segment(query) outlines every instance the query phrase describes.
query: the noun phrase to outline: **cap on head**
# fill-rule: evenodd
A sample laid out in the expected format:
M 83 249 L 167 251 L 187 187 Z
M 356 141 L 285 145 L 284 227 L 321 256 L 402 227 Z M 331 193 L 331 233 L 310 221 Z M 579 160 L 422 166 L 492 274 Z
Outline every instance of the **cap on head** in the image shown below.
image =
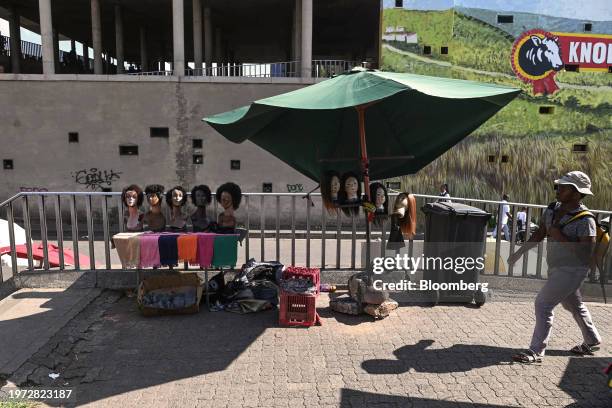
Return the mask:
M 593 195 L 591 188 L 591 181 L 588 175 L 583 172 L 579 171 L 571 171 L 559 179 L 555 180 L 554 183 L 560 185 L 571 185 L 575 187 L 577 191 L 583 194 L 589 195 Z

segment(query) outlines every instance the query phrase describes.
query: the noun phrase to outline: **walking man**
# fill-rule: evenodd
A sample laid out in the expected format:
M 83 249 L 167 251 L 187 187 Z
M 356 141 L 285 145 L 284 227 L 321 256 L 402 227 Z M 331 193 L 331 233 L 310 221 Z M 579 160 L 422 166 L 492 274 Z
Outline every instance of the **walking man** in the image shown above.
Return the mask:
M 553 310 L 560 302 L 565 309 L 571 312 L 583 335 L 583 343 L 572 348 L 571 352 L 581 355 L 591 354 L 599 348 L 601 338 L 593 323 L 591 316 L 581 297 L 580 286 L 589 273 L 590 262 L 595 243 L 596 227 L 594 219 L 588 215 L 569 222 L 576 213 L 587 209 L 580 201 L 587 195 L 592 195 L 590 178 L 584 173 L 579 171 L 572 171 L 555 181 L 555 186 L 557 202 L 550 205 L 544 212 L 538 229 L 525 244 L 508 258 L 509 265 L 513 264 L 526 252 L 547 236 L 548 280 L 536 297 L 535 304 L 536 323 L 529 350 L 513 355 L 513 360 L 522 363 L 534 363 L 542 361 L 551 333 L 554 314 Z
M 508 203 L 509 197 L 507 194 L 503 194 L 502 199 L 502 209 L 501 214 L 498 214 L 498 217 L 501 217 L 501 227 L 504 234 L 505 240 L 510 241 L 510 236 L 508 226 L 508 221 L 510 214 L 510 207 Z M 495 230 L 491 233 L 493 238 L 497 238 L 498 229 L 496 224 Z

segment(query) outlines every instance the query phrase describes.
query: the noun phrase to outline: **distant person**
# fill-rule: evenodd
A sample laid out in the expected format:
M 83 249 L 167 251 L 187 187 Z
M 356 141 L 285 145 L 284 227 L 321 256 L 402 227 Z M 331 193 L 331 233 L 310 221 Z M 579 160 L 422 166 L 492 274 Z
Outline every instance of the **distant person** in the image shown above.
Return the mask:
M 507 241 L 510 241 L 510 236 L 508 226 L 508 221 L 510 214 L 510 207 L 508 203 L 509 197 L 507 194 L 503 194 L 502 199 L 502 209 L 501 214 L 498 214 L 498 217 L 501 217 L 501 225 L 504 236 Z M 498 224 L 495 228 L 492 234 L 493 238 L 497 238 L 497 232 Z
M 525 234 L 530 225 L 527 221 L 527 208 L 522 206 L 520 210 L 517 214 L 517 237 L 516 241 L 520 241 L 520 242 L 524 241 Z
M 128 72 L 131 73 L 135 73 L 137 72 L 133 64 L 130 64 L 129 69 L 128 67 Z
M 588 209 L 580 202 L 586 195 L 592 195 L 590 178 L 584 173 L 579 171 L 572 171 L 555 181 L 555 186 L 557 202 L 551 204 L 544 212 L 538 229 L 525 244 L 508 258 L 508 264 L 512 265 L 525 253 L 547 237 L 547 246 L 548 279 L 536 297 L 535 304 L 536 322 L 529 349 L 512 356 L 514 361 L 527 364 L 541 362 L 550 338 L 554 314 L 553 310 L 559 303 L 572 314 L 580 329 L 583 337 L 583 343 L 574 347 L 569 351 L 578 355 L 591 355 L 598 350 L 602 339 L 594 325 L 590 314 L 581 297 L 580 287 L 590 271 L 591 258 L 595 244 L 596 230 L 595 220 L 592 216 L 574 217 L 578 213 Z
M 445 198 L 450 198 L 451 196 L 449 192 L 448 183 L 447 185 L 446 183 L 441 185 L 439 191 L 439 196 Z M 450 203 L 452 201 L 449 199 L 438 199 L 437 202 L 446 202 Z

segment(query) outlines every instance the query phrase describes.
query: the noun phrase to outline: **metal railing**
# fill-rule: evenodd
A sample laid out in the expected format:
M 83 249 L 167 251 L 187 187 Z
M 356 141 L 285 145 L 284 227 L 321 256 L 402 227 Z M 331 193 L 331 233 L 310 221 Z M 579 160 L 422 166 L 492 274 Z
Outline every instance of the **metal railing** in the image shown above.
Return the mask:
M 124 231 L 124 209 L 119 192 L 22 192 L 0 204 L 0 219 L 4 214 L 8 222 L 12 277 L 18 273 L 14 222 L 21 221 L 25 232 L 25 245 L 27 252 L 27 270 L 41 269 L 50 270 L 48 243 L 56 244 L 60 270 L 71 269 L 79 271 L 96 270 L 122 270 L 117 256 L 111 247 L 112 235 Z M 347 217 L 339 212 L 330 214 L 322 204 L 320 194 L 286 193 L 244 193 L 242 205 L 236 214 L 239 224 L 247 229 L 241 262 L 253 257 L 263 260 L 277 259 L 286 264 L 299 264 L 326 269 L 365 269 L 365 264 L 361 248 L 365 246 L 365 217 Z M 513 253 L 517 245 L 517 208 L 527 207 L 527 221 L 538 217 L 546 206 L 520 203 L 507 203 L 512 210 L 511 242 L 501 240 L 501 220 L 498 216 L 498 233 L 495 242 L 488 238 L 487 250 L 494 258 L 493 268 L 487 272 L 493 275 L 531 277 L 544 280 L 547 276 L 544 265 L 544 244 L 539 243 L 536 250 L 535 273 L 528 273 L 529 258 L 533 254 L 526 253 L 520 265 L 501 268 L 503 249 Z M 452 201 L 460 202 L 500 214 L 505 203 L 497 201 L 453 197 Z M 386 240 L 390 228 L 388 220 L 377 226 L 372 226 L 371 238 L 375 245 L 380 245 L 380 256 L 386 256 Z M 419 222 L 416 239 L 408 241 L 406 248 L 410 257 L 422 241 L 423 223 Z M 418 209 L 429 202 L 439 200 L 438 196 L 416 194 Z M 40 265 L 35 265 L 33 250 L 36 237 L 41 242 L 37 244 L 43 254 Z M 67 265 L 64 259 L 64 248 L 73 249 L 75 265 Z M 90 260 L 89 265 L 82 265 L 79 258 L 79 248 L 85 248 Z M 610 215 L 610 211 L 591 210 L 599 220 Z M 214 200 L 210 210 L 215 220 L 221 210 Z M 526 229 L 525 241 L 529 238 L 530 228 Z M 167 220 L 169 215 L 168 208 L 164 206 Z M 396 194 L 389 194 L 391 203 Z M 100 266 L 96 259 L 105 260 Z M 0 283 L 5 280 L 0 272 Z M 378 256 L 378 252 L 372 252 L 372 256 Z
M 354 61 L 338 60 L 312 60 L 312 76 L 315 78 L 328 78 L 346 71 L 348 71 L 355 67 L 363 65 L 362 63 Z
M 126 72 L 127 75 L 138 76 L 172 76 L 174 71 L 170 70 L 164 70 L 162 71 L 156 71 L 136 72 Z

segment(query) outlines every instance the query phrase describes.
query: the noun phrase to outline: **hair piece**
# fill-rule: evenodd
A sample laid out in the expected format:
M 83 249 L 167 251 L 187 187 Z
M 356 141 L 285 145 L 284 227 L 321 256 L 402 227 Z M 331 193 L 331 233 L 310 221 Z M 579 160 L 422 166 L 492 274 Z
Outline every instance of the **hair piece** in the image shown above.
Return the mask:
M 332 213 L 337 211 L 341 192 L 342 191 L 341 178 L 340 174 L 336 171 L 332 170 L 327 170 L 324 174 L 320 184 L 320 186 L 323 203 L 328 212 Z M 332 200 L 331 187 L 333 177 L 337 177 L 340 187 L 336 200 Z
M 180 186 L 176 186 L 166 192 L 166 202 L 168 206 L 172 207 L 173 205 L 173 191 L 176 190 L 181 191 L 183 194 L 181 201 L 179 202 L 179 206 L 184 206 L 187 201 L 187 196 L 186 192 L 184 188 Z
M 192 189 L 191 194 L 191 199 L 193 204 L 197 206 L 196 202 L 195 197 L 197 191 L 201 191 L 204 193 L 205 201 L 205 205 L 209 205 L 211 203 L 212 197 L 210 188 L 206 185 L 197 185 Z
M 232 197 L 232 202 L 234 210 L 238 209 L 241 201 L 242 195 L 240 187 L 236 184 L 231 182 L 227 182 L 222 185 L 217 189 L 216 193 L 215 198 L 218 203 L 221 203 L 221 194 L 224 192 L 228 192 Z
M 416 233 L 416 200 L 413 194 L 406 193 L 400 193 L 395 200 L 393 215 L 398 215 L 399 226 L 405 238 L 412 239 Z
M 153 184 L 151 185 L 147 185 L 145 188 L 145 195 L 153 195 L 153 194 L 157 196 L 159 200 L 159 204 L 161 207 L 161 203 L 163 199 L 164 187 L 163 185 L 157 184 Z
M 142 190 L 138 185 L 133 184 L 126 187 L 122 190 L 121 198 L 121 202 L 125 204 L 126 194 L 129 191 L 135 191 L 137 194 L 137 207 L 141 207 L 143 203 L 144 199 L 144 194 Z
M 362 191 L 361 190 L 361 185 L 359 176 L 355 173 L 350 171 L 343 174 L 341 178 L 341 186 L 339 194 L 339 200 L 342 210 L 346 216 L 355 216 L 359 214 L 360 208 Z M 357 194 L 358 201 L 348 202 L 348 198 L 345 189 L 346 181 L 351 177 L 356 179 L 358 187 Z
M 389 200 L 388 193 L 386 188 L 381 182 L 375 182 L 370 184 L 369 188 L 370 190 L 370 198 L 371 202 L 375 205 L 376 201 L 377 191 L 379 188 L 383 190 L 385 198 L 385 202 L 383 204 L 383 209 L 381 212 L 377 207 L 374 213 L 375 218 L 374 219 L 374 223 L 379 226 L 383 220 L 387 218 L 388 214 L 388 204 Z

